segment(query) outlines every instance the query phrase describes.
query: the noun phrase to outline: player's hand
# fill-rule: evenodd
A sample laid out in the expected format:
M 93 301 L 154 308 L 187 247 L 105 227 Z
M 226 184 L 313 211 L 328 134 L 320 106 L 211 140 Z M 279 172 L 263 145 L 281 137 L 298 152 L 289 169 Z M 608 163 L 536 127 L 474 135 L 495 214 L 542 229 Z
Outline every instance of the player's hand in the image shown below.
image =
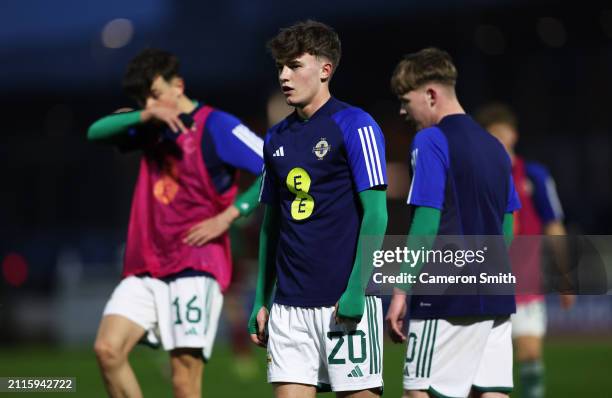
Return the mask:
M 219 214 L 194 225 L 188 230 L 183 239 L 183 243 L 193 246 L 201 246 L 214 239 L 220 236 L 228 230 L 232 223 L 240 214 L 238 210 L 235 206 L 231 205 L 226 210 Z
M 396 289 L 393 294 L 389 308 L 385 319 L 388 326 L 388 332 L 393 342 L 397 343 L 401 343 L 405 341 L 406 337 L 403 331 L 405 314 L 407 310 L 406 297 L 405 293 Z
M 337 325 L 344 325 L 349 329 L 354 329 L 358 323 L 356 319 L 341 316 L 338 311 L 339 306 L 339 302 L 338 301 L 335 305 L 334 314 L 334 319 Z
M 569 310 L 574 304 L 576 300 L 576 296 L 572 294 L 562 294 L 558 297 L 560 297 L 560 301 L 561 307 L 565 310 Z
M 257 327 L 257 333 L 253 334 L 250 334 L 251 341 L 255 344 L 263 348 L 267 347 L 267 343 L 268 337 L 266 332 L 266 328 L 269 317 L 269 313 L 266 307 L 262 306 L 258 312 L 256 317 Z
M 173 132 L 177 134 L 188 130 L 178 116 L 182 113 L 179 110 L 163 106 L 152 106 L 143 110 L 141 116 L 142 121 L 145 122 L 152 120 L 157 120 L 162 122 L 166 124 Z

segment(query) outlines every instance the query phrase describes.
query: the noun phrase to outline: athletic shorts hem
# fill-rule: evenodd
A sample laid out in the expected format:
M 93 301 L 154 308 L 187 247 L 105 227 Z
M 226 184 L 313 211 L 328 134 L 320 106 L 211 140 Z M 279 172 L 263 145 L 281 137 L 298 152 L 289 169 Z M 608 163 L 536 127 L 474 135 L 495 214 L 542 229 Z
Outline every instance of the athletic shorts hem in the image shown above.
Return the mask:
M 344 384 L 340 385 L 332 385 L 332 391 L 335 392 L 356 391 L 360 391 L 367 390 L 375 388 L 382 388 L 383 384 L 381 380 L 376 380 L 378 381 L 373 381 L 361 383 L 357 384 L 357 383 Z
M 290 376 L 286 375 L 288 376 L 280 376 L 268 377 L 268 383 L 291 383 L 309 385 L 316 387 L 320 384 L 317 380 L 311 380 L 301 379 L 294 376 Z
M 462 398 L 460 397 L 453 397 L 445 395 L 441 393 L 432 387 L 430 386 L 427 390 L 427 392 L 437 398 Z
M 136 324 L 140 327 L 144 329 L 145 335 L 148 327 L 147 322 L 137 319 L 133 316 L 134 315 L 127 312 L 129 311 L 122 311 L 118 308 L 111 308 L 109 309 L 104 311 L 103 316 L 104 317 L 110 315 L 118 315 L 123 317 Z
M 513 387 L 496 386 L 492 387 L 488 387 L 482 386 L 472 385 L 472 389 L 473 388 L 481 392 L 493 392 L 506 393 L 510 393 L 513 391 Z

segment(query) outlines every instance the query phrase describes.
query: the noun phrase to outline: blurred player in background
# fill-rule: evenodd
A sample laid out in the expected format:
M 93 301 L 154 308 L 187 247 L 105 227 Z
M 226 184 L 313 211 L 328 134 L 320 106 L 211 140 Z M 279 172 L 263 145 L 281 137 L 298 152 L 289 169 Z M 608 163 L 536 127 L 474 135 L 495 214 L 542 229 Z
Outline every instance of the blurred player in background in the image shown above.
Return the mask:
M 414 250 L 412 238 L 421 236 L 464 235 L 504 235 L 511 239 L 514 210 L 520 207 L 512 181 L 510 160 L 502 145 L 466 114 L 457 98 L 455 89 L 457 71 L 449 54 L 439 49 L 428 48 L 406 56 L 396 67 L 391 80 L 392 89 L 401 102 L 400 112 L 419 132 L 414 138 L 411 151 L 412 181 L 407 203 L 415 209 L 409 232 L 408 247 Z M 407 311 L 406 296 L 407 286 L 399 286 L 395 291 L 387 315 L 390 336 L 394 342 L 408 342 L 404 372 L 405 397 L 449 396 L 454 397 L 505 397 L 512 388 L 512 350 L 510 316 L 516 309 L 513 295 L 474 294 L 470 295 L 412 295 L 409 313 L 408 339 L 401 328 Z M 499 242 L 499 252 L 507 259 L 505 242 Z
M 237 170 L 242 169 L 257 175 L 262 169 L 262 140 L 233 116 L 186 97 L 184 80 L 180 77 L 178 59 L 167 51 L 148 49 L 138 54 L 128 65 L 123 82 L 125 92 L 139 104 L 140 110 L 128 110 L 105 117 L 93 123 L 88 132 L 89 140 L 116 144 L 123 149 L 141 149 L 143 154 L 133 198 L 124 263 L 123 278 L 107 303 L 95 343 L 95 350 L 108 393 L 114 397 L 139 397 L 143 395 L 128 361 L 128 355 L 136 343 L 145 337 L 149 343 L 161 344 L 170 354 L 173 390 L 176 397 L 200 397 L 203 368 L 211 353 L 223 300 L 222 293 L 228 288 L 232 271 L 229 239 L 226 232 L 232 222 L 241 215 L 246 215 L 256 207 L 260 179 L 237 198 Z
M 517 117 L 508 106 L 498 103 L 493 103 L 485 106 L 477 112 L 477 121 L 504 145 L 512 160 L 512 174 L 522 207 L 517 213 L 514 230 L 517 235 L 566 235 L 563 219 L 563 212 L 557 195 L 554 181 L 546 168 L 539 164 L 526 161 L 515 153 L 515 147 L 519 138 Z M 521 250 L 529 250 L 531 253 L 522 253 L 520 258 L 528 260 L 513 264 L 513 271 L 517 278 L 517 312 L 512 317 L 512 333 L 515 344 L 523 398 L 541 398 L 545 396 L 544 369 L 542 358 L 542 341 L 546 328 L 546 312 L 544 296 L 538 293 L 541 285 L 541 249 L 540 240 L 536 238 L 532 241 L 521 245 Z M 560 298 L 562 307 L 567 310 L 574 304 L 575 296 L 571 294 L 562 294 Z
M 328 388 L 344 397 L 378 397 L 382 386 L 381 299 L 364 294 L 372 266 L 361 259 L 362 236 L 376 236 L 382 242 L 387 224 L 385 150 L 383 132 L 368 113 L 330 97 L 329 82 L 339 63 L 341 52 L 339 38 L 332 28 L 319 22 L 306 20 L 283 30 L 267 44 L 277 64 L 279 82 L 286 101 L 295 111 L 267 132 L 264 148 L 265 169 L 262 185 L 261 202 L 267 204 L 260 239 L 259 273 L 256 296 L 249 327 L 253 342 L 268 349 L 268 382 L 273 383 L 276 397 L 314 397 L 318 388 Z M 268 313 L 275 285 L 274 303 Z

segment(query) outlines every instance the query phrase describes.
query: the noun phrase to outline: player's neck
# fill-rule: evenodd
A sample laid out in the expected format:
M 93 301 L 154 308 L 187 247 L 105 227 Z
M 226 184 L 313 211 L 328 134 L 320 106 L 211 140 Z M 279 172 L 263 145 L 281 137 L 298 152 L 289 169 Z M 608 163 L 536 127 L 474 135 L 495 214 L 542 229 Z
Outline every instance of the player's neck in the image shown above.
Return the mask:
M 450 101 L 446 103 L 440 104 L 440 108 L 438 112 L 438 119 L 436 123 L 438 123 L 445 117 L 451 115 L 462 114 L 466 113 L 458 101 Z
M 304 120 L 309 119 L 330 99 L 331 95 L 328 88 L 324 87 L 308 104 L 302 107 L 296 107 L 297 112 L 299 117 Z
M 196 102 L 191 100 L 187 96 L 183 95 L 179 100 L 178 103 L 178 107 L 181 112 L 189 114 L 190 113 L 196 108 L 197 104 Z

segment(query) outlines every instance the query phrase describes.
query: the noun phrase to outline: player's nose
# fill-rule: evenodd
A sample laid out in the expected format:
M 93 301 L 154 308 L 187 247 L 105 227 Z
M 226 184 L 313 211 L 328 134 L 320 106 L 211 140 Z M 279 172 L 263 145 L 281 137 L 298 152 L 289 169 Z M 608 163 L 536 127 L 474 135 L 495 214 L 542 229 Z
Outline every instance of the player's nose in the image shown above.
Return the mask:
M 289 80 L 289 76 L 290 68 L 286 67 L 288 66 L 283 66 L 279 73 L 279 79 L 281 82 L 285 82 Z

